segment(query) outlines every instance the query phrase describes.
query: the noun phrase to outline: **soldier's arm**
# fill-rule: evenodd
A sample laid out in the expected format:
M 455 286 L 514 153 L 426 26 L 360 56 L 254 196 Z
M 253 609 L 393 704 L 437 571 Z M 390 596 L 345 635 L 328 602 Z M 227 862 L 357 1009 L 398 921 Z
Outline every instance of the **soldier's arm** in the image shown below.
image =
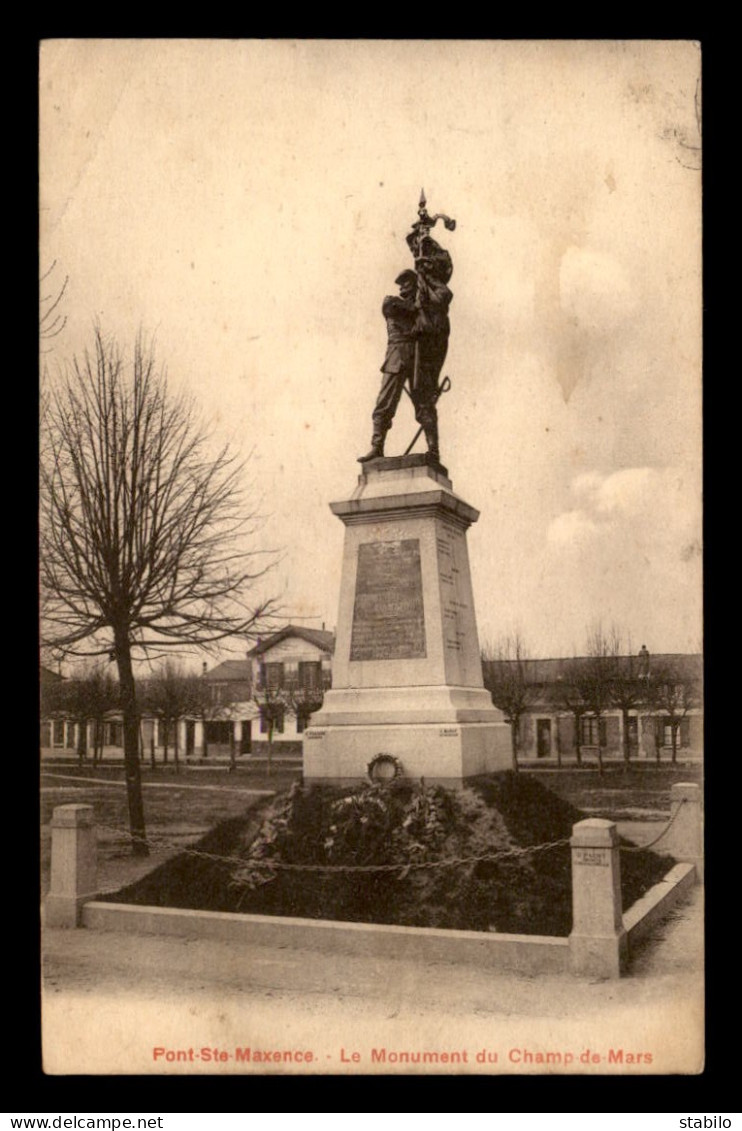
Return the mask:
M 418 272 L 418 295 L 421 308 L 430 307 L 439 311 L 447 309 L 452 299 L 453 295 L 447 285 L 434 278 L 423 269 Z

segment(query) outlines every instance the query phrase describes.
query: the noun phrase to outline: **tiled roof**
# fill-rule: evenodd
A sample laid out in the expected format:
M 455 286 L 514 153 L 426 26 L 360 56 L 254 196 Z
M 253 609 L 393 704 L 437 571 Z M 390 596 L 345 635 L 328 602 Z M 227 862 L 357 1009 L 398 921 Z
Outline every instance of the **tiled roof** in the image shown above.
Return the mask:
M 545 659 L 525 659 L 521 661 L 527 682 L 533 684 L 546 684 L 556 682 L 567 674 L 571 664 L 587 660 L 591 657 L 577 657 Z M 658 671 L 662 668 L 671 666 L 679 670 L 682 676 L 697 679 L 701 677 L 703 669 L 703 657 L 699 654 L 649 654 L 649 672 Z M 639 673 L 640 659 L 638 655 L 618 657 L 622 669 L 629 671 L 632 664 L 634 672 Z M 507 659 L 499 660 L 495 658 L 483 661 L 485 666 L 514 665 L 516 661 Z
M 250 660 L 226 660 L 204 674 L 203 678 L 209 682 L 236 681 L 249 682 L 251 678 L 251 670 L 252 666 Z
M 291 637 L 297 637 L 313 644 L 321 650 L 331 654 L 334 652 L 335 640 L 334 634 L 328 631 L 301 627 L 289 624 L 282 629 L 260 641 L 255 647 L 248 652 L 248 656 L 258 656 L 269 650 L 282 640 Z

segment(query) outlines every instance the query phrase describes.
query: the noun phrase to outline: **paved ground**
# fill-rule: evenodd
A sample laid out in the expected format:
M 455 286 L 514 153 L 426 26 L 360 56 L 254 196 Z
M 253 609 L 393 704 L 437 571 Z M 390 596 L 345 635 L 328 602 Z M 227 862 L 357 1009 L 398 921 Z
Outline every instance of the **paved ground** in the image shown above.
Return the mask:
M 567 977 L 517 975 L 438 963 L 370 960 L 288 948 L 278 949 L 184 938 L 57 930 L 44 931 L 44 1064 L 50 1073 L 416 1073 L 695 1073 L 703 1062 L 702 891 L 697 888 L 689 902 L 674 912 L 633 959 L 629 975 L 619 981 L 586 983 Z M 255 1051 L 282 1055 L 280 1062 L 255 1060 Z

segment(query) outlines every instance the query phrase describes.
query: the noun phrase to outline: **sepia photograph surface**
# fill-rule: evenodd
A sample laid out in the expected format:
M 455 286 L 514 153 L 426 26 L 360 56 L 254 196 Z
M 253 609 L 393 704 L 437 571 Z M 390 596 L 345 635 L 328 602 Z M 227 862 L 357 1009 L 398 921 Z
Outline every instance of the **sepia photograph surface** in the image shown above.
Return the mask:
M 687 40 L 260 40 L 91 38 L 40 42 L 39 205 L 42 1038 L 44 1072 L 66 1075 L 696 1075 L 704 1070 L 703 863 L 701 45 Z

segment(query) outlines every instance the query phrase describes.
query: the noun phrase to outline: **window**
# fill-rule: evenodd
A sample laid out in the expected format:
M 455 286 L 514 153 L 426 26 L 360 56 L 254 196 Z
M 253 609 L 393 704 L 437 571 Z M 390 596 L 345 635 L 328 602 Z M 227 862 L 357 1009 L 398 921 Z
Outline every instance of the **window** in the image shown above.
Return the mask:
M 581 745 L 586 746 L 606 746 L 607 741 L 606 734 L 606 720 L 602 717 L 599 719 L 592 716 L 584 716 L 581 721 Z
M 269 662 L 261 665 L 261 684 L 264 689 L 271 691 L 275 691 L 281 689 L 284 685 L 284 664 L 279 662 Z
M 54 720 L 53 725 L 53 746 L 63 746 L 65 738 L 65 724 L 63 720 Z
M 109 722 L 106 726 L 107 733 L 104 742 L 105 745 L 116 746 L 123 746 L 123 724 L 116 722 Z
M 298 667 L 298 679 L 299 687 L 304 690 L 316 690 L 322 688 L 322 668 L 321 661 L 300 661 Z
M 230 721 L 218 720 L 207 720 L 204 725 L 205 734 L 207 743 L 223 745 L 229 745 L 232 737 L 232 724 Z
M 689 727 L 687 719 L 678 720 L 676 732 L 676 746 L 679 748 L 689 745 Z M 671 722 L 665 719 L 663 722 L 663 746 L 672 747 L 672 726 Z
M 551 720 L 541 718 L 536 720 L 537 734 L 537 757 L 548 757 L 551 753 Z

